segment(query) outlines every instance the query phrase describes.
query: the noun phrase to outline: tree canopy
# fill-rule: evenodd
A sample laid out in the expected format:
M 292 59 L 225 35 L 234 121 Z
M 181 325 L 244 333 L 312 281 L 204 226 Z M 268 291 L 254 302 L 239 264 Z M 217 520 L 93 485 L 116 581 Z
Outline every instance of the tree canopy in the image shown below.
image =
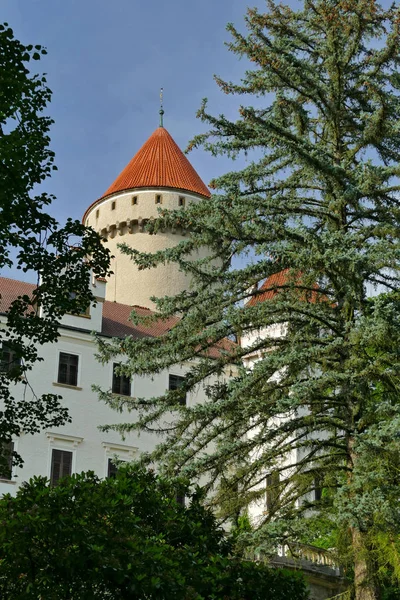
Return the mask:
M 158 220 L 147 225 L 151 234 L 179 223 L 192 234 L 174 248 L 151 255 L 123 248 L 142 269 L 173 260 L 192 277 L 192 287 L 175 297 L 158 299 L 155 320 L 180 313 L 181 321 L 163 337 L 101 344 L 104 358 L 123 352 L 128 356 L 131 374 L 147 375 L 196 357 L 181 393 L 206 382 L 208 401 L 175 408 L 176 392 L 150 400 L 138 398 L 128 404 L 138 412 L 138 421 L 115 429 L 155 430 L 165 433 L 150 459 L 160 461 L 166 472 L 204 478 L 212 502 L 226 515 L 245 511 L 249 505 L 264 502 L 266 482 L 275 481 L 274 501 L 258 520 L 253 543 L 268 546 L 280 539 L 297 539 L 309 506 L 327 512 L 331 506 L 350 535 L 357 599 L 379 598 L 378 567 L 371 554 L 371 535 L 384 531 L 396 537 L 400 521 L 398 464 L 400 447 L 399 358 L 399 153 L 400 146 L 399 3 L 386 9 L 374 0 L 303 0 L 298 9 L 268 0 L 265 13 L 250 8 L 245 18 L 246 33 L 229 24 L 229 50 L 250 65 L 239 83 L 215 79 L 223 93 L 238 96 L 242 102 L 237 120 L 212 115 L 205 100 L 198 115 L 209 131 L 194 138 L 189 147 L 201 147 L 215 156 L 248 157 L 245 167 L 219 176 L 211 184 L 216 193 L 211 198 L 177 211 L 162 211 Z M 230 352 L 222 350 L 218 359 L 208 359 L 206 349 L 229 335 L 248 342 Z M 177 409 L 175 427 L 162 427 L 172 407 Z M 195 249 L 208 246 L 209 259 L 195 260 Z M 236 363 L 238 374 L 229 379 L 223 377 L 232 362 Z M 250 354 L 259 358 L 252 368 L 244 361 Z M 319 500 L 318 488 L 326 491 Z
M 31 296 L 22 296 L 15 300 L 8 310 L 7 329 L 2 329 L 3 356 L 0 377 L 0 398 L 3 406 L 0 415 L 0 441 L 4 444 L 20 432 L 35 433 L 43 427 L 62 425 L 68 418 L 67 410 L 60 404 L 60 396 L 51 393 L 38 397 L 29 385 L 29 371 L 39 358 L 38 348 L 42 344 L 56 340 L 58 335 L 58 319 L 67 312 L 80 313 L 94 300 L 89 284 L 90 271 L 96 276 L 104 275 L 108 269 L 109 257 L 96 232 L 71 219 L 62 228 L 47 211 L 54 196 L 40 190 L 40 186 L 56 168 L 49 135 L 52 119 L 45 114 L 51 95 L 44 76 L 30 72 L 31 61 L 38 61 L 47 51 L 41 46 L 24 45 L 16 39 L 8 23 L 0 26 L 0 166 L 1 172 L 0 195 L 0 270 L 15 266 L 25 272 L 29 271 L 36 280 L 36 288 Z M 23 397 L 14 397 L 14 384 L 21 381 L 27 386 Z
M 201 505 L 199 493 L 190 494 L 183 483 L 172 483 L 143 470 L 129 467 L 120 469 L 115 479 L 100 480 L 92 473 L 76 475 L 60 481 L 54 489 L 44 478 L 35 478 L 21 487 L 14 498 L 7 496 L 0 500 L 0 593 L 4 600 L 30 599 L 57 600 L 109 599 L 208 600 L 227 598 L 234 600 L 255 600 L 269 598 L 276 600 L 307 600 L 308 593 L 301 575 L 279 569 L 273 570 L 262 564 L 243 562 L 231 554 L 231 543 L 216 524 L 213 514 Z M 187 507 L 178 504 L 175 499 L 177 493 L 187 493 Z

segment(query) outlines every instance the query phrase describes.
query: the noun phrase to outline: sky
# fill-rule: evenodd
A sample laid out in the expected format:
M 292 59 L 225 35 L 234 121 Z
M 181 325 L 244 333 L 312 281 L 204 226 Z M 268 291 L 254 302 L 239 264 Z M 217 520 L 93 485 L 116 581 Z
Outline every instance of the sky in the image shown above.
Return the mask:
M 195 116 L 203 97 L 209 97 L 211 111 L 234 116 L 238 104 L 221 93 L 213 80 L 214 73 L 233 80 L 243 72 L 245 65 L 229 52 L 224 44 L 230 37 L 226 31 L 226 23 L 233 22 L 243 29 L 246 4 L 243 0 L 170 0 L 166 2 L 159 0 L 2 0 L 1 5 L 1 20 L 9 23 L 18 39 L 24 43 L 43 44 L 49 54 L 39 62 L 31 63 L 38 72 L 46 72 L 53 97 L 47 113 L 55 120 L 51 133 L 51 145 L 56 154 L 57 171 L 45 187 L 58 197 L 49 211 L 62 222 L 69 216 L 80 219 L 88 205 L 103 194 L 119 173 L 158 125 L 159 93 L 160 87 L 164 88 L 165 127 L 183 150 L 191 138 L 205 128 Z M 226 165 L 201 151 L 190 153 L 189 159 L 206 183 L 218 173 L 223 173 Z M 252 5 L 264 6 L 261 0 Z

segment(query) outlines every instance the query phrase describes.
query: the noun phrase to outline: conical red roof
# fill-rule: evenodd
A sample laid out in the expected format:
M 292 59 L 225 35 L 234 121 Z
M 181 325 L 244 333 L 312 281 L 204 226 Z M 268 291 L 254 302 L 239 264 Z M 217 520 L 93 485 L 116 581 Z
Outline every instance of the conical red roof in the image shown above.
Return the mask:
M 102 198 L 117 192 L 135 188 L 156 187 L 176 188 L 210 197 L 210 192 L 185 156 L 165 128 L 159 127 L 148 139 L 104 194 Z

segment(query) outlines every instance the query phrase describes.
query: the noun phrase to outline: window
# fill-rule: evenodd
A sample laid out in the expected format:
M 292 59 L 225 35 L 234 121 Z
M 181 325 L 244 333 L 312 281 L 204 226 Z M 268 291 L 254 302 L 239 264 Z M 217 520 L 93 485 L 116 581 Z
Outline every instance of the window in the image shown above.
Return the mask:
M 132 205 L 136 205 L 138 204 L 138 200 L 137 196 L 133 196 L 132 199 Z
M 118 371 L 119 364 L 115 363 L 113 365 L 113 371 L 112 392 L 114 393 L 127 396 L 131 396 L 131 382 L 129 377 L 125 375 L 121 374 L 117 374 L 117 369 Z
M 179 199 L 179 205 L 180 207 L 184 207 L 185 205 L 185 197 L 180 196 Z
M 274 512 L 279 499 L 280 493 L 279 485 L 280 481 L 279 472 L 275 471 L 266 477 L 266 507 L 269 512 Z
M 155 203 L 157 204 L 161 204 L 162 202 L 162 196 L 160 195 L 156 195 L 155 199 Z
M 185 506 L 185 495 L 179 494 L 177 494 L 175 498 L 177 504 L 183 507 Z
M 180 376 L 172 374 L 170 374 L 169 377 L 169 390 L 175 390 L 179 389 L 183 385 L 185 381 L 185 377 Z M 184 395 L 179 398 L 179 404 L 184 405 L 186 405 L 186 392 Z
M 314 478 L 314 501 L 318 502 L 321 501 L 322 497 L 322 480 L 321 476 L 317 474 Z
M 100 218 L 99 217 L 100 211 L 98 210 L 100 209 L 96 210 L 96 219 Z
M 118 468 L 112 460 L 110 457 L 108 460 L 107 478 L 115 478 L 117 474 L 118 470 Z
M 4 373 L 13 374 L 19 373 L 19 369 L 21 365 L 21 358 L 17 356 L 17 350 L 10 345 L 3 343 L 1 353 L 0 371 Z
M 72 463 L 73 453 L 70 451 L 52 449 L 51 469 L 51 473 L 50 480 L 52 485 L 56 485 L 59 480 L 60 479 L 72 474 Z
M 67 313 L 65 314 L 70 314 L 74 316 L 86 317 L 90 317 L 90 303 L 85 310 L 79 313 Z M 70 292 L 69 295 L 70 300 L 74 300 L 78 299 L 78 296 L 76 292 Z
M 111 204 L 111 210 L 115 210 L 116 206 L 116 202 L 114 200 Z
M 11 480 L 12 476 L 13 456 L 14 442 L 2 443 L 2 459 L 0 463 L 0 479 Z
M 65 384 L 73 386 L 77 386 L 78 378 L 78 367 L 79 357 L 76 355 L 69 354 L 61 352 L 59 356 L 58 383 Z

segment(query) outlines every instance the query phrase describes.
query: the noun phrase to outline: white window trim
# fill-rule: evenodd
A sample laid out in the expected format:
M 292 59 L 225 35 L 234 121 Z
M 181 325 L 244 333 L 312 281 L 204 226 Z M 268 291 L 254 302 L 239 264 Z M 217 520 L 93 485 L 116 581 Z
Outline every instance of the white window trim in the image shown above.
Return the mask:
M 60 450 L 72 452 L 71 474 L 76 473 L 76 450 L 79 444 L 83 441 L 83 437 L 74 436 L 60 433 L 47 432 L 46 435 L 49 440 L 48 463 L 47 476 L 50 481 L 51 477 L 52 453 L 53 450 Z
M 85 439 L 82 437 L 74 436 L 66 434 L 59 433 L 47 432 L 46 435 L 49 440 L 51 444 L 57 443 L 58 444 L 63 444 L 64 448 L 61 449 L 68 449 L 72 445 L 74 449 Z
M 133 460 L 138 454 L 138 447 L 129 446 L 116 443 L 108 442 L 102 442 L 102 445 L 105 451 L 105 462 L 104 477 L 106 478 L 108 475 L 108 460 L 111 459 L 116 458 L 121 461 L 125 462 L 129 462 Z

